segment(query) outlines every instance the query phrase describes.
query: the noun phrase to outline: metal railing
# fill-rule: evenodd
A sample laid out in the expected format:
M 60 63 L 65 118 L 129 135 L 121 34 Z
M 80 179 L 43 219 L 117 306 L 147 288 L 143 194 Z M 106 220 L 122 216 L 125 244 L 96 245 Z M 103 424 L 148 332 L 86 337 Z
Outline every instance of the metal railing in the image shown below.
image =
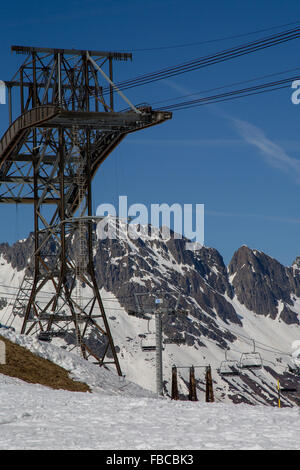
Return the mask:
M 19 136 L 22 132 L 28 128 L 33 127 L 50 119 L 59 113 L 59 108 L 55 106 L 45 105 L 47 106 L 42 106 L 31 109 L 25 112 L 16 119 L 7 130 L 0 140 L 0 165 L 2 159 L 4 159 L 7 153 L 14 145 Z

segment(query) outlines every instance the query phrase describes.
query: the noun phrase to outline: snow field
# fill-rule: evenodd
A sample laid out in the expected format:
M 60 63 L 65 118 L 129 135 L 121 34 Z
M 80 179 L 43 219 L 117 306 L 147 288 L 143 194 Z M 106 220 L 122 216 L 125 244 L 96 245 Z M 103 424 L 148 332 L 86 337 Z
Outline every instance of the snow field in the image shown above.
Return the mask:
M 160 400 L 151 398 L 114 396 L 97 390 L 93 393 L 78 393 L 52 390 L 38 385 L 25 384 L 20 381 L 0 376 L 0 449 L 100 449 L 113 450 L 134 449 L 186 450 L 205 449 L 262 449 L 300 449 L 300 413 L 298 409 L 279 409 L 263 406 L 258 406 L 223 404 L 207 404 L 199 402 L 172 402 L 167 399 Z

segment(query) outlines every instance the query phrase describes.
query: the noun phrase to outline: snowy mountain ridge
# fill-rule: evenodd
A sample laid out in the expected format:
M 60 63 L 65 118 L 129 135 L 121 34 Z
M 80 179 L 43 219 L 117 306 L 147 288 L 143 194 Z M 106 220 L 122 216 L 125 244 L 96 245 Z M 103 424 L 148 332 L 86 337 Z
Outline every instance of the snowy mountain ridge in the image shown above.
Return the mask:
M 300 270 L 295 264 L 291 267 L 284 267 L 279 262 L 260 251 L 243 246 L 236 251 L 227 269 L 217 249 L 204 247 L 196 253 L 185 249 L 186 240 L 154 238 L 147 236 L 147 228 L 143 227 L 144 238 L 129 239 L 124 236 L 119 240 L 98 240 L 94 247 L 94 260 L 98 283 L 102 296 L 123 372 L 127 379 L 149 390 L 155 390 L 155 353 L 141 351 L 142 340 L 154 331 L 154 321 L 147 322 L 137 311 L 134 294 L 161 291 L 169 293 L 169 301 L 174 303 L 180 295 L 180 309 L 187 311 L 187 315 L 163 314 L 164 353 L 163 351 L 165 392 L 170 393 L 171 370 L 174 363 L 178 368 L 180 394 L 187 397 L 188 370 L 179 367 L 204 366 L 196 370 L 196 375 L 199 399 L 203 400 L 205 387 L 204 378 L 204 367 L 210 363 L 212 368 L 216 400 L 224 402 L 277 405 L 276 383 L 278 378 L 285 384 L 297 384 L 299 378 L 286 370 L 291 362 L 292 343 L 300 338 Z M 27 240 L 12 245 L 0 244 L 0 322 L 5 323 L 10 316 L 14 299 L 29 262 L 33 247 L 33 240 L 31 235 Z M 255 351 L 263 360 L 263 367 L 258 370 L 241 370 L 238 377 L 225 377 L 220 375 L 220 365 L 225 359 L 225 350 L 228 360 L 240 362 L 243 354 Z M 300 404 L 299 395 L 284 398 L 283 404 L 290 406 L 294 403 Z M 17 317 L 13 325 L 18 332 L 22 320 Z M 47 285 L 41 295 L 47 300 Z M 185 338 L 185 344 L 178 344 L 177 338 Z M 56 339 L 57 345 L 63 346 L 61 339 Z

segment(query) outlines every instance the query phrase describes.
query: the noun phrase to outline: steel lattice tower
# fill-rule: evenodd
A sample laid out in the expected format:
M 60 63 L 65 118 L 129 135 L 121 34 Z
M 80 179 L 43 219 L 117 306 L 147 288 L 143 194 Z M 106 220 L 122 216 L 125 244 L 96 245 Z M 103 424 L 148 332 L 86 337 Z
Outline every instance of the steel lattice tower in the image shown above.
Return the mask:
M 127 134 L 161 123 L 171 118 L 171 113 L 154 111 L 149 106 L 137 107 L 130 104 L 129 110 L 122 112 L 114 112 L 114 99 L 116 91 L 126 99 L 113 83 L 113 62 L 131 60 L 131 54 L 125 53 L 41 48 L 12 46 L 12 51 L 28 56 L 11 81 L 7 81 L 9 112 L 9 127 L 0 142 L 0 204 L 32 204 L 34 213 L 34 253 L 15 304 L 18 316 L 22 310 L 23 319 L 22 334 L 66 335 L 66 342 L 79 348 L 84 358 L 91 358 L 99 364 L 114 364 L 120 376 L 121 370 L 100 293 L 97 285 L 93 259 L 93 246 L 92 201 L 91 186 L 93 177 L 102 163 Z M 16 120 L 12 120 L 13 101 L 16 93 L 20 111 Z M 49 293 L 47 301 L 41 302 L 40 295 L 45 287 Z M 82 296 L 82 285 L 89 295 Z

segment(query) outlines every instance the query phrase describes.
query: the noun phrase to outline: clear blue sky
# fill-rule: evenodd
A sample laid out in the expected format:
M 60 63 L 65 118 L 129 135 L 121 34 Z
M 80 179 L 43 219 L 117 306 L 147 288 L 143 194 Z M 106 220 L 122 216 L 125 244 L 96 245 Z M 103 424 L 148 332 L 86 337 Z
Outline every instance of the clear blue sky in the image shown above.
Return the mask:
M 300 252 L 300 107 L 291 103 L 291 89 L 281 91 L 175 113 L 171 122 L 129 136 L 105 163 L 94 181 L 94 207 L 103 202 L 117 203 L 118 195 L 128 195 L 129 203 L 205 203 L 205 244 L 217 248 L 227 263 L 236 249 L 243 244 L 264 251 L 288 266 Z M 134 49 L 151 48 L 218 39 L 300 20 L 300 5 L 298 1 L 258 0 L 233 1 L 167 0 L 115 0 L 59 1 L 45 2 L 17 0 L 1 4 L 0 32 L 1 46 L 0 80 L 10 79 L 24 58 L 10 52 L 10 45 L 18 45 L 105 50 L 133 50 L 133 63 L 117 63 L 115 75 L 118 81 L 199 57 L 261 37 L 268 33 L 194 46 L 141 52 Z M 131 90 L 127 94 L 134 103 L 153 102 L 286 70 L 300 67 L 300 39 L 293 42 L 235 60 Z M 1 205 L 1 241 L 12 241 L 25 237 L 32 228 L 32 210 L 28 208 Z M 5 131 L 8 122 L 7 107 L 0 105 L 0 126 L 1 134 Z

